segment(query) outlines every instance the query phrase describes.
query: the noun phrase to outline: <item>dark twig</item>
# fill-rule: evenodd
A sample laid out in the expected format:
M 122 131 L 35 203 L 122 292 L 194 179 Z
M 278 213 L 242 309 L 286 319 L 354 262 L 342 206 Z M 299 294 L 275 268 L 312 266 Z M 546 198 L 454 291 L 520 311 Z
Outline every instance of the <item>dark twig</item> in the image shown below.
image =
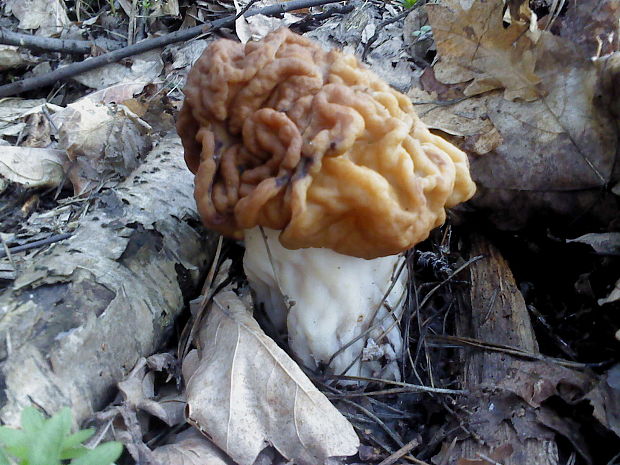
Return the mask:
M 397 433 L 391 429 L 377 416 L 373 412 L 354 402 L 346 399 L 341 399 L 340 401 L 357 409 L 369 418 L 373 420 L 378 426 L 382 428 L 395 443 L 401 448 L 405 446 L 405 444 Z
M 109 50 L 119 49 L 123 44 L 118 42 L 105 39 L 89 40 L 71 40 L 51 38 L 13 32 L 5 28 L 0 28 L 0 44 L 17 46 L 29 49 L 52 51 L 73 54 L 90 54 L 93 45 Z
M 311 30 L 319 25 L 323 21 L 336 15 L 343 15 L 351 12 L 355 7 L 351 4 L 348 4 L 340 6 L 336 6 L 329 8 L 325 11 L 315 14 L 309 14 L 302 19 L 302 20 L 290 25 L 291 30 L 298 33 L 303 33 Z
M 388 25 L 398 21 L 403 18 L 407 16 L 413 9 L 405 9 L 404 11 L 393 17 L 383 22 L 378 25 L 374 34 L 368 41 L 365 45 L 362 55 L 362 61 L 366 61 L 366 57 L 369 51 L 372 44 L 377 40 L 382 29 Z
M 184 30 L 178 31 L 152 39 L 147 39 L 127 47 L 60 68 L 43 75 L 0 86 L 0 98 L 10 96 L 30 90 L 53 84 L 58 81 L 119 61 L 125 58 L 174 43 L 189 40 L 207 32 L 212 32 L 220 28 L 233 25 L 236 15 L 229 16 L 209 23 Z M 261 8 L 254 8 L 246 12 L 244 16 L 249 17 L 260 14 L 267 16 L 276 16 L 289 11 L 339 2 L 343 0 L 293 0 L 288 2 L 276 4 Z
M 246 12 L 259 0 L 250 0 L 245 6 L 245 7 L 240 10 L 235 17 L 235 21 L 246 14 Z
M 369 377 L 363 377 L 343 375 L 337 375 L 325 374 L 324 377 L 328 378 L 351 381 L 360 381 L 381 383 L 398 386 L 409 389 L 412 392 L 418 392 L 453 395 L 460 395 L 467 394 L 466 390 L 438 388 L 412 384 L 393 380 Z
M 420 440 L 416 437 L 406 444 L 401 447 L 401 448 L 379 463 L 378 465 L 392 465 L 396 463 L 401 458 L 406 455 L 420 444 Z
M 72 236 L 72 234 L 68 233 L 59 234 L 53 235 L 45 239 L 35 241 L 19 246 L 15 246 L 8 249 L 11 254 L 47 245 L 64 240 Z M 0 248 L 0 257 L 7 255 L 6 251 Z

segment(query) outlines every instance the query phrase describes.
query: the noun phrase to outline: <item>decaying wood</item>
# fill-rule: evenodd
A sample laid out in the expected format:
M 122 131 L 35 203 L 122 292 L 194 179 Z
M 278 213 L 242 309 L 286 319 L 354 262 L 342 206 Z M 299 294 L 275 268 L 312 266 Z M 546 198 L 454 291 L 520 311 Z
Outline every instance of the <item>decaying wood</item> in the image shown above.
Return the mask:
M 200 271 L 209 259 L 214 241 L 200 228 L 193 197 L 193 175 L 185 168 L 182 149 L 178 137 L 165 137 L 147 157 L 143 165 L 118 187 L 102 191 L 72 237 L 33 258 L 31 265 L 20 273 L 11 290 L 0 297 L 0 379 L 2 391 L 0 418 L 7 424 L 16 424 L 22 406 L 36 404 L 51 413 L 63 406 L 71 406 L 77 421 L 81 421 L 109 401 L 115 386 L 131 369 L 140 357 L 151 354 L 170 332 L 175 318 L 199 283 Z
M 470 393 L 460 406 L 466 421 L 462 426 L 468 431 L 467 438 L 456 442 L 445 464 L 485 465 L 495 463 L 506 465 L 521 465 L 526 464 L 549 465 L 559 463 L 553 432 L 538 423 L 534 409 L 522 399 L 499 388 L 524 367 L 522 361 L 508 354 L 467 348 L 463 353 L 463 385 Z M 481 341 L 509 346 L 534 353 L 539 352 L 524 299 L 517 286 L 507 263 L 496 248 L 480 236 L 472 236 L 471 256 L 484 255 L 486 259 L 478 261 L 471 266 L 471 288 L 468 296 L 471 304 L 467 303 L 457 319 L 457 332 L 459 336 L 468 337 Z

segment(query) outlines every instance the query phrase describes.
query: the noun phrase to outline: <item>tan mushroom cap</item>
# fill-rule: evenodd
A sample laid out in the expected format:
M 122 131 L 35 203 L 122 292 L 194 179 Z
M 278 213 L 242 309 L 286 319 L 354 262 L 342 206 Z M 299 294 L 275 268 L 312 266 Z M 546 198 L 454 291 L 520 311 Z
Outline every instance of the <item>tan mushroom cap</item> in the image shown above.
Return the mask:
M 244 229 L 260 226 L 281 230 L 280 241 L 286 248 L 326 247 L 343 254 L 369 259 L 398 253 L 425 239 L 431 230 L 445 222 L 445 209 L 469 199 L 476 190 L 469 174 L 467 155 L 448 142 L 430 132 L 417 116 L 409 99 L 389 86 L 354 57 L 335 50 L 326 52 L 316 43 L 282 28 L 261 40 L 244 45 L 228 40 L 219 40 L 210 45 L 190 71 L 185 91 L 186 98 L 176 126 L 184 144 L 186 165 L 195 173 L 195 195 L 199 211 L 206 226 L 228 236 L 242 238 Z

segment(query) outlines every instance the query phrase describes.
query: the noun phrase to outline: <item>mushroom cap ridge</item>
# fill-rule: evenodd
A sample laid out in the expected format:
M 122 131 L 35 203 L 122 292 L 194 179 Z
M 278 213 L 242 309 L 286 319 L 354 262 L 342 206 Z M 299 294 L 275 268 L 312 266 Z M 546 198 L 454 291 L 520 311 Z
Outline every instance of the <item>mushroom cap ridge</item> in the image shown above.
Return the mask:
M 184 146 L 186 163 L 195 174 L 195 195 L 199 211 L 206 226 L 227 236 L 242 238 L 244 230 L 258 225 L 281 231 L 280 240 L 285 248 L 326 247 L 343 254 L 369 259 L 399 253 L 425 239 L 431 230 L 444 222 L 447 208 L 469 199 L 476 190 L 469 174 L 467 155 L 440 137 L 433 135 L 416 115 L 409 99 L 389 86 L 354 57 L 335 50 L 326 52 L 315 42 L 280 28 L 260 41 L 243 44 L 221 39 L 209 46 L 190 71 L 184 92 L 186 97 L 176 126 Z

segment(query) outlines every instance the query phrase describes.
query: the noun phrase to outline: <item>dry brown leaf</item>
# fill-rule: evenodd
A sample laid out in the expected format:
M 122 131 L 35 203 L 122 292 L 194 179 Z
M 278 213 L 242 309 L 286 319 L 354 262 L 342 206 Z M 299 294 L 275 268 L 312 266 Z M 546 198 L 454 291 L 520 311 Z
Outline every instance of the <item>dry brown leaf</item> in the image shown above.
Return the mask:
M 616 364 L 603 376 L 596 388 L 589 392 L 586 397 L 593 406 L 593 416 L 605 427 L 612 431 L 620 438 L 620 364 Z
M 40 187 L 54 187 L 59 185 L 64 179 L 64 173 L 63 166 L 67 161 L 65 151 L 45 148 L 17 147 L 8 146 L 1 149 L 0 154 L 0 176 L 1 176 L 11 181 L 31 188 Z
M 472 203 L 482 210 L 493 211 L 489 218 L 502 228 L 519 228 L 537 216 L 575 218 L 585 214 L 588 219 L 608 221 L 618 212 L 611 195 L 604 194 L 604 187 L 617 181 L 619 170 L 614 171 L 618 142 L 618 128 L 613 116 L 613 80 L 607 79 L 612 85 L 602 86 L 603 68 L 575 47 L 570 36 L 559 37 L 548 31 L 537 31 L 537 41 L 528 47 L 520 46 L 517 39 L 509 59 L 505 56 L 507 43 L 497 39 L 514 28 L 523 31 L 523 38 L 531 35 L 524 24 L 515 22 L 505 29 L 501 22 L 502 0 L 475 2 L 468 11 L 463 9 L 453 0 L 439 5 L 429 5 L 429 18 L 438 43 L 438 53 L 442 62 L 453 63 L 454 82 L 473 80 L 473 85 L 483 77 L 501 85 L 495 90 L 471 97 L 462 94 L 463 83 L 447 85 L 441 82 L 441 73 L 448 65 L 439 63 L 434 68 L 437 79 L 421 81 L 427 96 L 417 91 L 410 93 L 415 99 L 426 101 L 438 94 L 438 101 L 420 108 L 435 127 L 460 138 L 454 142 L 472 154 L 483 155 L 471 158 L 471 171 L 480 191 Z M 538 83 L 528 89 L 536 89 L 538 100 L 526 101 L 524 93 L 518 101 L 509 99 L 519 87 L 513 83 L 508 88 L 503 76 L 511 59 L 533 66 Z M 480 43 L 480 49 L 474 53 L 484 54 L 486 68 L 477 70 L 467 64 L 466 57 L 474 64 L 479 62 L 472 56 L 472 40 L 457 41 L 454 30 L 473 35 Z M 570 4 L 568 8 L 588 8 L 579 4 Z M 500 61 L 491 65 L 493 56 Z M 471 94 L 470 84 L 465 93 Z M 455 23 L 449 26 L 447 18 Z
M 197 427 L 236 462 L 241 465 L 251 465 L 266 446 L 271 444 L 285 457 L 300 465 L 319 465 L 332 456 L 348 456 L 356 453 L 359 441 L 351 425 L 309 380 L 293 360 L 268 337 L 264 333 L 252 317 L 245 304 L 231 290 L 216 295 L 200 337 L 202 356 L 200 364 L 187 383 L 187 420 Z
M 119 391 L 123 394 L 125 401 L 125 406 L 131 409 L 144 411 L 158 418 L 169 426 L 174 426 L 185 423 L 184 416 L 185 398 L 174 389 L 166 389 L 167 385 L 159 389 L 157 396 L 155 394 L 154 374 L 156 370 L 153 371 L 152 366 L 146 358 L 141 358 L 127 378 L 118 383 Z
M 26 125 L 24 120 L 28 115 L 41 112 L 43 105 L 51 112 L 63 109 L 55 105 L 46 103 L 45 99 L 36 99 L 30 100 L 18 98 L 6 98 L 0 100 L 0 136 L 18 136 Z
M 138 55 L 132 56 L 127 63 L 113 63 L 100 68 L 77 75 L 71 78 L 88 87 L 95 89 L 102 89 L 121 84 L 129 84 L 135 86 L 141 85 L 140 90 L 157 79 L 163 69 L 163 63 L 161 59 L 161 50 L 152 50 Z M 134 90 L 134 94 L 138 92 Z
M 96 103 L 87 97 L 69 105 L 65 109 L 55 114 L 53 120 L 58 129 L 59 147 L 65 149 L 73 165 L 68 175 L 77 194 L 99 183 L 104 178 L 116 175 L 124 177 L 137 167 L 139 158 L 145 155 L 151 147 L 150 126 L 122 105 L 107 105 Z
M 424 123 L 431 129 L 436 129 L 451 135 L 464 138 L 464 142 L 459 145 L 461 149 L 481 155 L 491 152 L 502 144 L 503 138 L 486 115 L 485 98 L 469 98 L 460 100 L 449 106 L 450 112 L 446 110 L 436 93 L 430 93 L 418 88 L 413 88 L 407 93 L 415 105 L 416 111 Z
M 215 445 L 195 430 L 191 429 L 186 433 L 182 435 L 178 435 L 178 441 L 164 446 L 159 447 L 152 452 L 159 465 L 234 465 Z
M 144 83 L 126 82 L 128 83 L 115 84 L 109 87 L 106 87 L 89 94 L 84 98 L 96 103 L 122 103 L 127 100 L 131 99 L 142 91 L 144 87 Z
M 64 2 L 57 0 L 7 0 L 5 12 L 13 14 L 19 21 L 19 29 L 37 30 L 36 34 L 44 36 L 55 36 L 60 34 L 70 26 L 71 22 L 65 10 Z
M 555 25 L 560 36 L 570 37 L 573 44 L 582 51 L 584 56 L 595 57 L 598 51 L 599 56 L 619 50 L 620 40 L 617 33 L 609 35 L 618 28 L 618 18 L 620 18 L 620 3 L 616 0 L 611 1 L 583 2 L 577 2 L 578 8 L 569 8 L 556 18 Z
M 470 96 L 496 89 L 504 89 L 504 97 L 509 100 L 520 99 L 529 101 L 538 99 L 541 94 L 537 87 L 541 79 L 536 72 L 537 56 L 535 49 L 537 34 L 529 29 L 529 24 L 516 22 L 505 28 L 503 24 L 503 1 L 473 2 L 469 9 L 465 9 L 459 0 L 445 0 L 440 3 L 427 5 L 427 12 L 441 60 L 434 68 L 438 79 L 447 84 L 454 84 L 473 80 L 464 91 L 465 95 Z
M 180 12 L 179 7 L 178 0 L 156 0 L 153 10 L 149 14 L 149 18 L 154 18 L 162 16 L 179 16 Z
M 24 49 L 9 45 L 0 45 L 0 71 L 1 71 L 32 65 L 37 63 L 37 59 Z
M 608 232 L 606 233 L 591 233 L 583 235 L 574 239 L 569 239 L 565 241 L 568 243 L 580 243 L 590 245 L 595 252 L 602 255 L 620 255 L 620 232 Z

